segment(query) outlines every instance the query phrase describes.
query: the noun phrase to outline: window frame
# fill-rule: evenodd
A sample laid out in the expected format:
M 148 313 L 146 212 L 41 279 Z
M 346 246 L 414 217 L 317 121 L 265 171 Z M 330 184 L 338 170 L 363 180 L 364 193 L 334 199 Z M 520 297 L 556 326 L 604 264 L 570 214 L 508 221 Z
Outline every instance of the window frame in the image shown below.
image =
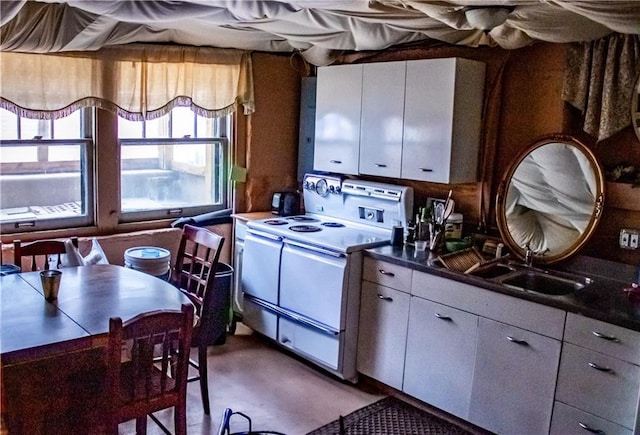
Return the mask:
M 25 220 L 0 223 L 0 229 L 2 233 L 10 234 L 28 231 L 29 232 L 91 226 L 95 221 L 96 212 L 95 191 L 95 163 L 95 150 L 93 138 L 84 139 L 14 139 L 0 140 L 0 146 L 14 147 L 35 145 L 39 146 L 60 145 L 79 145 L 81 150 L 80 163 L 81 192 L 86 209 L 83 215 L 75 217 L 61 217 L 46 219 Z M 21 163 L 1 163 L 0 169 L 3 173 L 6 167 L 17 167 Z M 27 166 L 41 165 L 44 163 L 39 161 Z M 44 164 L 49 164 L 48 160 Z M 43 184 L 47 181 L 43 180 Z
M 158 138 L 136 139 L 118 139 L 118 146 L 120 151 L 123 144 L 138 146 L 154 146 L 204 144 L 211 144 L 222 148 L 222 161 L 217 165 L 214 161 L 212 178 L 219 180 L 221 188 L 221 205 L 211 204 L 178 208 L 170 207 L 140 211 L 130 211 L 126 212 L 122 210 L 122 198 L 119 194 L 119 222 L 124 224 L 165 219 L 177 219 L 181 217 L 189 217 L 205 213 L 221 211 L 230 209 L 231 193 L 229 180 L 230 160 L 231 162 L 229 138 L 224 137 L 217 137 L 213 138 Z M 120 152 L 118 157 L 119 165 L 119 177 L 122 173 Z M 117 181 L 121 184 L 121 178 Z

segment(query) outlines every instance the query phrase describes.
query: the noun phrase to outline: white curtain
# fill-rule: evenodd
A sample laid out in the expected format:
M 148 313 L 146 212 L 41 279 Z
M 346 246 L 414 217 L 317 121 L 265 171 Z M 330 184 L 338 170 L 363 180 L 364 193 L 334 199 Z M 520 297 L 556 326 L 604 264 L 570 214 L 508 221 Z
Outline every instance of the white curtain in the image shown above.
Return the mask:
M 130 44 L 101 49 L 97 51 L 47 54 L 0 52 L 0 107 L 24 117 L 42 119 L 54 119 L 65 116 L 81 107 L 93 106 L 112 111 L 129 120 L 154 119 L 167 113 L 175 106 L 190 106 L 196 113 L 208 117 L 223 116 L 234 111 L 238 105 L 243 105 L 245 115 L 254 112 L 254 104 L 251 57 L 249 52 L 239 50 L 198 47 L 143 44 Z

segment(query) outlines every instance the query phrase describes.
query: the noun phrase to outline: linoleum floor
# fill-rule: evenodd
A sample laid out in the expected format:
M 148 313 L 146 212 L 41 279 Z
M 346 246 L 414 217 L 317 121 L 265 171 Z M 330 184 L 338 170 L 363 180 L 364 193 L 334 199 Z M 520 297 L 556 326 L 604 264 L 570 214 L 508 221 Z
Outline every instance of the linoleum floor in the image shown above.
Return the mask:
M 198 382 L 188 383 L 188 433 L 193 435 L 204 434 L 217 434 L 224 410 L 228 408 L 248 415 L 252 420 L 253 430 L 276 431 L 291 435 L 301 435 L 382 398 L 384 394 L 370 386 L 355 385 L 338 379 L 315 367 L 276 348 L 273 344 L 253 333 L 250 329 L 239 323 L 235 335 L 228 335 L 225 345 L 209 347 L 208 354 L 209 392 L 211 404 L 211 416 L 203 414 Z M 248 431 L 246 422 L 241 416 L 233 416 L 230 432 Z M 172 431 L 173 411 L 167 410 L 155 414 Z M 120 434 L 135 434 L 135 423 L 129 422 L 120 425 Z M 164 433 L 148 418 L 148 433 L 152 435 Z M 196 357 L 197 353 L 193 348 L 192 357 Z

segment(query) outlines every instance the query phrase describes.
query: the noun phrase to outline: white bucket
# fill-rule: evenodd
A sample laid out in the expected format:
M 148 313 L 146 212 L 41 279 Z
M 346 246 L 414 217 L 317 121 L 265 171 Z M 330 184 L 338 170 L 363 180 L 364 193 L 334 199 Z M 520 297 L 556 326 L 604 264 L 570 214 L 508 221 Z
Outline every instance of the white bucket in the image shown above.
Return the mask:
M 124 255 L 125 263 L 125 267 L 144 272 L 164 280 L 168 280 L 170 275 L 170 252 L 163 248 L 146 246 L 130 248 L 126 250 Z

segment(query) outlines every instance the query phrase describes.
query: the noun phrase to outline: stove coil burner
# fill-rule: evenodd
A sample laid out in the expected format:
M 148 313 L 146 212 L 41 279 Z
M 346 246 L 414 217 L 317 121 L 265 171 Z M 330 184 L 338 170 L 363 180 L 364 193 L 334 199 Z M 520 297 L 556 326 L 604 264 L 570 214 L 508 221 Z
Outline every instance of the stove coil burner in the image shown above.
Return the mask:
M 266 224 L 275 226 L 286 225 L 289 223 L 287 221 L 280 219 L 269 219 L 264 221 L 265 225 Z
M 288 228 L 291 230 L 297 232 L 315 232 L 323 230 L 319 227 L 314 225 L 295 225 Z
M 318 222 L 318 219 L 312 217 L 302 215 L 298 216 L 295 216 L 287 218 L 292 221 L 299 222 Z
M 345 226 L 344 224 L 337 222 L 326 222 L 321 224 L 323 226 L 333 228 L 340 228 Z

